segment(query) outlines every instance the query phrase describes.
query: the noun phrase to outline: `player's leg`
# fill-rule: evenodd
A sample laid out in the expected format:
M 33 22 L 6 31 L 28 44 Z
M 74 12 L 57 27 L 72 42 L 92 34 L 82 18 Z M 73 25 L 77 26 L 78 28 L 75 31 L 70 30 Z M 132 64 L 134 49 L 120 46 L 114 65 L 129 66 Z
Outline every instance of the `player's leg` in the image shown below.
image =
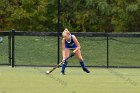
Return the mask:
M 67 61 L 64 61 L 62 65 L 62 67 L 61 74 L 65 74 L 65 69 L 67 65 Z M 65 57 L 62 58 L 65 59 L 68 57 L 69 57 L 70 53 L 70 50 L 69 49 L 65 49 Z
M 82 68 L 84 69 L 82 70 L 88 73 L 90 73 L 90 72 L 86 67 L 84 63 L 83 56 L 82 58 L 81 51 L 79 49 L 75 54 L 75 55 L 78 59 Z

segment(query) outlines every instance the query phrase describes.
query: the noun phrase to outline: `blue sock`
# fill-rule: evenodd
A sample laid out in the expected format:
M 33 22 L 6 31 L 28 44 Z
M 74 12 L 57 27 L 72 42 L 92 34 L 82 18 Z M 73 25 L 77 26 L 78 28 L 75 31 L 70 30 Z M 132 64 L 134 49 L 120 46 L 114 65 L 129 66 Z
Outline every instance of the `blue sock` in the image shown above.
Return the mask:
M 86 68 L 83 60 L 82 62 L 81 60 L 80 64 L 82 68 Z
M 64 73 L 65 71 L 65 69 L 67 65 L 67 61 L 65 61 L 62 65 L 62 71 L 60 72 Z

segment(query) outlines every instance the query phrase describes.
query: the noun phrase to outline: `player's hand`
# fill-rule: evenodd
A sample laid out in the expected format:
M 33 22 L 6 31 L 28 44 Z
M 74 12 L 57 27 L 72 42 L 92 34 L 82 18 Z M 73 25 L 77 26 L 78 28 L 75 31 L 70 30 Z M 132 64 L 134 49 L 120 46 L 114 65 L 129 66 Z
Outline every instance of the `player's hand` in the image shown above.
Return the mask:
M 73 51 L 70 55 L 70 57 L 73 57 L 75 53 Z
M 63 64 L 65 61 L 65 59 L 63 59 L 62 62 Z

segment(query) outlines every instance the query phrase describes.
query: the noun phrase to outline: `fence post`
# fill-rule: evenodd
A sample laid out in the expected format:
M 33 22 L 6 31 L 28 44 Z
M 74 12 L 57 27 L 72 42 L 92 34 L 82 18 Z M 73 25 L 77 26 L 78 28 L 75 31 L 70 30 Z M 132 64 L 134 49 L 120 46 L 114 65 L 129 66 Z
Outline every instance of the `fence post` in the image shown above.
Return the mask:
M 60 60 L 60 0 L 58 0 L 58 57 L 57 64 L 59 64 Z
M 8 39 L 8 57 L 9 63 L 11 66 L 11 61 L 12 57 L 11 56 L 11 32 L 9 32 Z
M 15 65 L 15 30 L 12 30 L 12 67 L 16 66 Z
M 109 34 L 107 32 L 107 68 L 109 68 Z

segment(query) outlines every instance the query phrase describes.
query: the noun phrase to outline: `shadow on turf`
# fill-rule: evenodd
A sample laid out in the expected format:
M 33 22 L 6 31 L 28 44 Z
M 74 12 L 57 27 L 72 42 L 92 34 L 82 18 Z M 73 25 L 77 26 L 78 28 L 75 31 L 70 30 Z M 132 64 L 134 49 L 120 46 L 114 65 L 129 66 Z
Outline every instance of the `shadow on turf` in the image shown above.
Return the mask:
M 54 76 L 56 75 L 50 74 L 45 74 L 47 73 L 43 70 L 36 67 L 33 68 L 39 71 L 39 72 L 47 76 L 47 79 L 49 76 L 50 79 L 59 83 L 60 85 L 67 86 L 67 82 L 66 82 L 62 79 L 58 77 Z
M 126 77 L 122 74 L 118 72 L 113 69 L 110 68 L 106 70 L 110 71 L 109 72 L 122 79 L 125 81 L 126 81 L 130 84 L 134 86 L 137 86 L 138 84 L 138 83 L 131 79 L 127 77 Z
M 0 92 L 1 93 L 6 93 L 6 91 L 1 91 L 3 92 Z

